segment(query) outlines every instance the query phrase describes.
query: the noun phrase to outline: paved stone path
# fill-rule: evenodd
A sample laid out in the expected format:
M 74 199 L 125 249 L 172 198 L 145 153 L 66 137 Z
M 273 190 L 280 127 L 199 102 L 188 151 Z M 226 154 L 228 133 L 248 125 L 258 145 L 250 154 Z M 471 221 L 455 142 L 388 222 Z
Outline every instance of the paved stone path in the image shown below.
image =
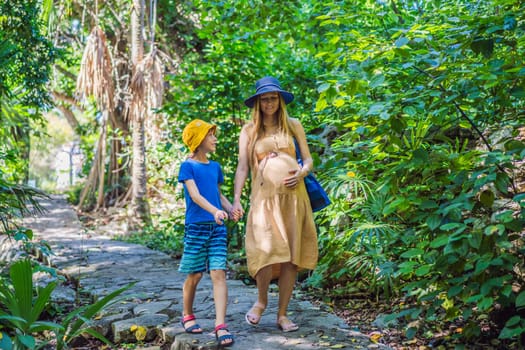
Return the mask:
M 137 349 L 170 349 L 174 350 L 199 349 L 217 349 L 213 328 L 214 305 L 209 275 L 205 275 L 200 284 L 195 302 L 195 313 L 205 332 L 201 335 L 185 334 L 180 324 L 183 275 L 177 272 L 178 261 L 165 254 L 134 244 L 112 240 L 111 237 L 87 231 L 81 224 L 74 209 L 61 197 L 41 202 L 48 211 L 44 216 L 24 220 L 25 226 L 33 229 L 37 238 L 49 241 L 54 254 L 50 259 L 49 263 L 77 282 L 79 286 L 96 300 L 131 282 L 137 283 L 125 293 L 127 300 L 109 307 L 97 321 L 97 329 L 118 344 L 138 343 L 135 334 L 131 331 L 133 324 L 147 328 L 147 336 L 142 344 L 151 344 Z M 290 305 L 290 318 L 300 325 L 298 332 L 284 333 L 277 329 L 275 322 L 277 295 L 275 286 L 271 291 L 270 303 L 257 329 L 245 323 L 244 315 L 256 299 L 256 288 L 235 280 L 228 280 L 229 301 L 226 321 L 235 338 L 235 344 L 230 349 L 272 350 L 289 349 L 389 349 L 383 345 L 373 343 L 367 336 L 350 330 L 343 321 L 323 307 L 316 306 L 295 296 Z M 60 298 L 74 298 L 74 290 L 59 289 L 55 292 L 61 294 Z

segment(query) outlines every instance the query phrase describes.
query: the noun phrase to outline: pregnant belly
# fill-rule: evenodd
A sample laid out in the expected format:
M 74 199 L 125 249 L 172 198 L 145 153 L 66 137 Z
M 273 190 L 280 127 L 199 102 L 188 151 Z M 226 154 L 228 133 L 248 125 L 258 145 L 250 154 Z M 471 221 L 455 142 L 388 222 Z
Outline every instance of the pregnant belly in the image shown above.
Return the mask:
M 262 179 L 265 185 L 269 185 L 271 184 L 275 187 L 284 187 L 283 182 L 285 178 L 291 176 L 290 171 L 299 170 L 299 165 L 295 159 L 286 154 L 280 154 L 274 157 L 270 157 L 262 161 L 260 165 L 262 167 Z

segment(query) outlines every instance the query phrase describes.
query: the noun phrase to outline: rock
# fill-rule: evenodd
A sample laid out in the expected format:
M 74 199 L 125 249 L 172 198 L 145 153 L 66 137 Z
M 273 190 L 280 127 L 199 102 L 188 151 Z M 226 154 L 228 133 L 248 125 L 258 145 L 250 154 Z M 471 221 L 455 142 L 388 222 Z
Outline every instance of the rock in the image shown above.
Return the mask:
M 115 343 L 128 342 L 134 342 L 138 341 L 131 329 L 133 325 L 145 327 L 147 330 L 147 334 L 144 340 L 147 341 L 151 341 L 155 339 L 159 333 L 160 325 L 168 321 L 168 316 L 161 314 L 153 314 L 151 315 L 146 315 L 119 321 L 112 323 L 113 339 Z

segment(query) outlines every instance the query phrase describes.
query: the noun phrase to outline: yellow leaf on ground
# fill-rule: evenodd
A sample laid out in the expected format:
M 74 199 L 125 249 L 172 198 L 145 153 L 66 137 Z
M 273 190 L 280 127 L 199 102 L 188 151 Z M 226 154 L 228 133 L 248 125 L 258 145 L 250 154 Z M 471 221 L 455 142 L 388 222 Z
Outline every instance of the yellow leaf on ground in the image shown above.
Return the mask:
M 138 341 L 142 341 L 146 338 L 147 332 L 147 331 L 146 327 L 140 326 L 138 326 L 135 332 L 135 337 Z
M 378 332 L 372 332 L 369 336 L 372 342 L 377 343 L 382 336 L 382 334 Z

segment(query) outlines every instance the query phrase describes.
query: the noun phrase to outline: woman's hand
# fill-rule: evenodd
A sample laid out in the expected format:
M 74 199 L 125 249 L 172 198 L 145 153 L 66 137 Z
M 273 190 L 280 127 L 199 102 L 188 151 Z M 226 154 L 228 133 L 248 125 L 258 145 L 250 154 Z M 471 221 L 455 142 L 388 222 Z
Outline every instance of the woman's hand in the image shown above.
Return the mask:
M 285 178 L 284 181 L 284 185 L 289 188 L 295 188 L 298 184 L 301 179 L 302 181 L 301 170 L 290 170 L 289 173 L 291 176 Z

